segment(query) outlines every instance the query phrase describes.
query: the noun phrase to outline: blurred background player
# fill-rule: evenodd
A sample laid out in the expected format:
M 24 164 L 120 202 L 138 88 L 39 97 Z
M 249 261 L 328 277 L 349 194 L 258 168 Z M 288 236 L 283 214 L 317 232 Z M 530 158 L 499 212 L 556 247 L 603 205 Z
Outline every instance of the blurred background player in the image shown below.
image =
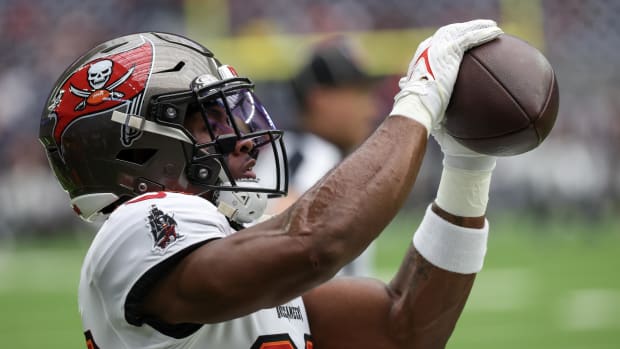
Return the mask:
M 351 41 L 341 37 L 336 37 L 316 45 L 290 83 L 291 88 L 297 107 L 297 117 L 291 130 L 287 130 L 285 140 L 290 167 L 289 196 L 274 201 L 272 211 L 280 212 L 294 202 L 301 194 L 309 189 L 330 170 L 361 144 L 371 133 L 377 125 L 380 108 L 374 92 L 375 80 L 365 72 L 360 49 Z M 362 255 L 341 270 L 340 275 L 372 276 L 373 254 L 373 244 Z

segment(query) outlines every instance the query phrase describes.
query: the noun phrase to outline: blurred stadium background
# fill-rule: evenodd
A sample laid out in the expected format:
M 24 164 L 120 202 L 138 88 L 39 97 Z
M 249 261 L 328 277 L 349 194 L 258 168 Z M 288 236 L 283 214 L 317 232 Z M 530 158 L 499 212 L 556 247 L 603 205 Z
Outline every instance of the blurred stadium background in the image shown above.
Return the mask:
M 211 48 L 221 60 L 257 81 L 257 91 L 281 127 L 295 127 L 295 109 L 286 83 L 315 42 L 334 35 L 346 36 L 363 54 L 366 71 L 377 78 L 376 96 L 382 103 L 384 114 L 389 110 L 399 75 L 404 71 L 418 42 L 443 24 L 477 18 L 495 18 L 506 32 L 520 36 L 543 51 L 556 69 L 561 94 L 560 113 L 554 130 L 539 150 L 510 159 L 500 159 L 491 190 L 490 218 L 492 227 L 489 256 L 448 348 L 620 348 L 620 329 L 620 115 L 620 2 L 609 0 L 463 0 L 211 0 L 79 0 L 0 0 L 0 172 L 0 348 L 84 348 L 75 293 L 81 260 L 95 229 L 74 218 L 66 197 L 53 178 L 37 140 L 39 118 L 47 96 L 56 78 L 77 56 L 95 44 L 125 33 L 153 30 L 186 34 Z M 425 205 L 433 198 L 440 172 L 440 151 L 432 144 L 406 209 L 379 240 L 376 262 L 377 277 L 387 279 L 396 267 Z

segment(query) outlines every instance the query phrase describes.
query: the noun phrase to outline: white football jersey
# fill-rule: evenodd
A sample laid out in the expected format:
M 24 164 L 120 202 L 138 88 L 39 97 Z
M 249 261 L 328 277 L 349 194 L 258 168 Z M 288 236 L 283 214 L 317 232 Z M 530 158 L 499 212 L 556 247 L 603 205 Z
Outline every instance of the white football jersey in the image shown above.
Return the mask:
M 161 192 L 146 194 L 129 201 L 115 210 L 98 232 L 87 254 L 82 268 L 79 289 L 79 306 L 88 348 L 113 349 L 132 348 L 267 349 L 312 348 L 308 320 L 302 299 L 298 298 L 275 308 L 261 310 L 244 317 L 221 323 L 204 325 L 190 324 L 172 326 L 141 318 L 133 309 L 149 288 L 151 280 L 156 280 L 168 263 L 172 263 L 212 239 L 224 238 L 234 232 L 225 217 L 208 201 L 197 196 L 175 193 Z

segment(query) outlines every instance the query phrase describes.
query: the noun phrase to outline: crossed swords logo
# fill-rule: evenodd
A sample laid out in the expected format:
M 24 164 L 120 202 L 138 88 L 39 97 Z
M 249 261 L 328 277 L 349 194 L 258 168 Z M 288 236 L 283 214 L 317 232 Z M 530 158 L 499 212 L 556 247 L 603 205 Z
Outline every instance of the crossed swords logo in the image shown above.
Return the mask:
M 81 89 L 77 88 L 71 84 L 69 89 L 71 93 L 84 99 L 73 109 L 76 111 L 83 110 L 87 105 L 97 105 L 105 101 L 112 100 L 118 100 L 124 96 L 124 93 L 113 90 L 123 84 L 132 74 L 135 68 L 135 65 L 130 68 L 126 73 L 117 80 L 105 86 L 111 75 L 113 62 L 110 60 L 103 60 L 91 65 L 88 71 L 88 82 L 92 89 Z

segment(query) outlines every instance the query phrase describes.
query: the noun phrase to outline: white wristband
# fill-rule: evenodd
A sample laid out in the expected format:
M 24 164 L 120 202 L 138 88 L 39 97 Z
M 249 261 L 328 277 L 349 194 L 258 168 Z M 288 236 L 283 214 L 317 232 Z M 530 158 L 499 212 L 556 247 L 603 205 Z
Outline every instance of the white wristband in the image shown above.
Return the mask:
M 438 267 L 455 273 L 466 274 L 477 273 L 482 269 L 484 258 L 486 251 L 489 226 L 486 220 L 483 228 L 479 229 L 461 227 L 453 224 L 445 220 L 432 211 L 431 206 L 429 206 L 421 223 L 413 238 L 413 243 L 418 252 L 427 260 L 434 265 Z

